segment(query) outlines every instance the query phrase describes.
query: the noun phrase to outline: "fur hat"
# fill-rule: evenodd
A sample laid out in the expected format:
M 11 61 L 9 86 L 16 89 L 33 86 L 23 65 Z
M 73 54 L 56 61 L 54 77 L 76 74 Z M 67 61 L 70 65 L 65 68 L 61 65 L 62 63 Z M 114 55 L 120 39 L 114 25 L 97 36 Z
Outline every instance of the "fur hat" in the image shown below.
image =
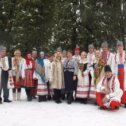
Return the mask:
M 117 46 L 123 46 L 123 42 L 118 40 L 117 42 Z
M 102 43 L 101 46 L 103 48 L 108 48 L 108 43 L 106 41 Z
M 62 52 L 62 48 L 60 47 L 58 47 L 57 50 L 57 52 Z
M 104 68 L 104 72 L 112 72 L 111 67 L 108 65 L 107 64 Z
M 89 49 L 93 48 L 94 50 L 94 46 L 95 45 L 91 44 L 88 46 L 88 50 Z
M 0 47 L 0 51 L 6 51 L 6 47 L 2 45 Z

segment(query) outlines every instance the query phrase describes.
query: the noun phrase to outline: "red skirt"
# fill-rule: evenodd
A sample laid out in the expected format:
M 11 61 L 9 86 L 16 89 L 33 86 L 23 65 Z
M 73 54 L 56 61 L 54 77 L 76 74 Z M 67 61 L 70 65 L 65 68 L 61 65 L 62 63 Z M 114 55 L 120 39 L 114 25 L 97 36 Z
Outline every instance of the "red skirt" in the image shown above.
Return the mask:
M 28 88 L 29 87 L 33 87 L 33 77 L 32 70 L 28 69 L 29 70 L 25 70 L 25 76 L 24 83 L 24 87 Z
M 16 82 L 16 77 L 15 76 L 13 77 L 14 83 L 14 88 L 19 89 L 22 87 L 22 79 L 23 78 L 19 77 L 19 80 L 20 81 Z
M 33 87 L 37 87 L 38 83 L 38 80 L 33 79 Z
M 120 83 L 120 87 L 123 91 L 123 97 L 122 95 L 121 102 L 122 104 L 126 104 L 126 91 L 124 89 L 124 73 L 125 75 L 124 70 L 124 65 L 123 64 L 119 64 L 118 67 L 118 78 Z
M 120 83 L 120 87 L 124 92 L 124 65 L 123 64 L 119 64 L 118 67 L 118 78 Z

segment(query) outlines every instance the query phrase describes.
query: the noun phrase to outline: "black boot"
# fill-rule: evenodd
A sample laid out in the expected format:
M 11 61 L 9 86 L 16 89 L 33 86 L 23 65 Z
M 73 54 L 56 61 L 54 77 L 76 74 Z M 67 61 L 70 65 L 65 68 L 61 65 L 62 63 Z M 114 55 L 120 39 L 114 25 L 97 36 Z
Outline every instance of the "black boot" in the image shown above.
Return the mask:
M 125 109 L 126 108 L 126 104 L 124 104 Z
M 73 93 L 69 93 L 68 96 L 68 98 L 67 103 L 70 104 L 72 103 L 73 97 Z
M 38 96 L 38 102 L 42 102 L 42 96 Z
M 25 89 L 27 97 L 27 101 L 32 101 L 32 97 L 30 93 L 31 91 L 31 89 L 29 88 L 27 88 Z
M 68 104 L 71 104 L 72 102 L 71 98 L 70 100 L 69 98 L 67 101 Z
M 47 99 L 50 101 L 52 99 L 51 96 L 52 95 L 48 95 Z
M 79 102 L 82 103 L 83 99 L 79 98 L 76 98 L 75 102 Z
M 63 103 L 62 102 L 59 95 L 57 93 L 57 97 L 55 101 L 57 104 Z
M 81 103 L 86 104 L 87 104 L 88 99 L 86 98 L 84 99 L 83 100 L 82 98 Z
M 37 97 L 36 96 L 32 96 L 32 99 L 37 99 Z
M 0 98 L 0 104 L 2 104 L 2 98 Z
M 41 97 L 42 101 L 47 101 L 46 96 L 46 95 L 42 96 Z
M 32 96 L 28 96 L 27 99 L 27 101 L 32 101 Z
M 54 91 L 55 101 L 57 104 L 60 104 L 61 102 L 60 98 L 61 96 L 60 92 L 61 94 L 60 90 L 55 89 Z
M 12 101 L 8 99 L 4 99 L 4 102 L 11 103 L 9 102 L 13 102 Z
M 65 94 L 65 90 L 63 88 L 61 91 L 61 99 L 64 100 L 66 99 Z

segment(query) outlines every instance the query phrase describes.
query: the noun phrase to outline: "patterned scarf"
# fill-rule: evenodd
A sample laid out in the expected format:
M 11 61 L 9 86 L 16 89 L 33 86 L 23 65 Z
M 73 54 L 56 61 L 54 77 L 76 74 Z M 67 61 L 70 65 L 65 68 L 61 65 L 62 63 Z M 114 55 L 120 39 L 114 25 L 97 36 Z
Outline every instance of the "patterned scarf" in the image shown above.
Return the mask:
M 39 57 L 37 60 L 37 64 L 35 65 L 36 69 L 36 71 L 40 76 L 43 82 L 45 82 L 45 70 L 44 63 L 44 59 L 43 59 Z

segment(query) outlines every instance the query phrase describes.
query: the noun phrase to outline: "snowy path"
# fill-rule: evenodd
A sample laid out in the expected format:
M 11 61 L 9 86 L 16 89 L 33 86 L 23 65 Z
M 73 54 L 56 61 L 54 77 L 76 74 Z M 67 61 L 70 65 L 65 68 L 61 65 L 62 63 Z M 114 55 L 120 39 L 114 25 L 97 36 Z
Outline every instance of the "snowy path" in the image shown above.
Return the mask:
M 78 103 L 74 103 L 71 105 L 67 105 L 64 101 L 62 104 L 58 105 L 51 101 L 43 103 L 38 103 L 37 101 L 27 102 L 25 98 L 25 95 L 22 96 L 22 101 L 20 102 L 14 102 L 10 104 L 6 103 L 4 103 L 1 105 L 0 106 L 0 126 L 52 126 L 69 126 L 67 125 L 74 126 L 126 126 L 126 109 L 122 107 L 121 108 L 120 110 L 111 112 L 110 111 L 106 111 L 100 110 L 96 106 L 88 104 L 89 105 L 85 105 Z

